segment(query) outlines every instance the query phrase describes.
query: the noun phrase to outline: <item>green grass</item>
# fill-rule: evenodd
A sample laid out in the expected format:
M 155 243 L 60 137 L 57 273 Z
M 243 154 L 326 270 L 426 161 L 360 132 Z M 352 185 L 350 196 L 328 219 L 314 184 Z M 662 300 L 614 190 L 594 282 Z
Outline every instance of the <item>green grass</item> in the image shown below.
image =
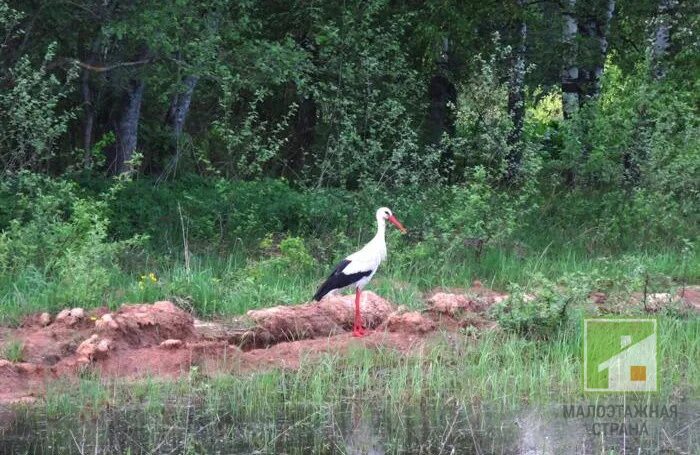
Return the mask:
M 87 308 L 105 305 L 113 308 L 128 302 L 146 302 L 177 297 L 200 316 L 243 314 L 250 309 L 279 305 L 288 305 L 308 301 L 318 285 L 333 266 L 347 251 L 338 251 L 335 258 L 316 261 L 305 267 L 295 267 L 293 262 L 276 256 L 251 259 L 252 252 L 236 251 L 227 256 L 193 253 L 188 269 L 178 255 L 153 254 L 140 256 L 108 270 L 105 287 L 91 283 L 89 272 L 84 278 L 68 281 L 32 267 L 12 275 L 0 275 L 0 324 L 16 324 L 28 313 L 43 311 L 58 311 L 63 308 L 79 306 Z M 511 282 L 527 287 L 541 277 L 554 281 L 578 275 L 590 281 L 618 283 L 640 292 L 645 280 L 652 290 L 665 293 L 675 286 L 700 281 L 700 256 L 684 257 L 675 252 L 641 252 L 610 257 L 591 255 L 582 250 L 549 247 L 522 257 L 505 248 L 490 248 L 478 261 L 470 250 L 439 251 L 422 244 L 409 244 L 392 235 L 388 260 L 382 267 L 368 288 L 396 303 L 412 308 L 423 307 L 422 294 L 436 287 L 457 288 L 469 287 L 474 279 L 479 279 L 487 286 L 505 290 Z M 158 281 L 140 278 L 153 272 Z
M 5 342 L 2 346 L 2 350 L 0 352 L 0 357 L 15 363 L 22 362 L 24 358 L 23 356 L 24 346 L 22 342 L 18 340 L 10 339 Z

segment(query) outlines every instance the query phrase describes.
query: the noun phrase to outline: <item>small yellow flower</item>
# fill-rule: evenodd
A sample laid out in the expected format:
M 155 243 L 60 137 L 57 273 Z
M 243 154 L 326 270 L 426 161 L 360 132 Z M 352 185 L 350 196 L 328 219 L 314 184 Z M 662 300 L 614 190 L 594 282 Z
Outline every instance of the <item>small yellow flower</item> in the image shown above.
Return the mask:
M 140 289 L 144 289 L 146 285 L 146 283 L 150 282 L 151 283 L 158 283 L 158 279 L 154 272 L 150 272 L 146 275 L 141 275 L 138 281 L 139 287 Z

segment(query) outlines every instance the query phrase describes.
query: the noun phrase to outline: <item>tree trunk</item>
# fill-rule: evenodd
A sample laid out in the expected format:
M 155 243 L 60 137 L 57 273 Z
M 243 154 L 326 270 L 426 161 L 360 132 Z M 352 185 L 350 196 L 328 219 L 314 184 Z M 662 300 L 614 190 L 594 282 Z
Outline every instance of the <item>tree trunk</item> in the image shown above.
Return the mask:
M 429 116 L 431 142 L 438 143 L 445 132 L 450 136 L 454 134 L 454 119 L 449 104 L 456 102 L 456 90 L 453 83 L 443 74 L 435 74 L 431 79 L 429 85 L 429 95 L 430 99 Z
M 185 89 L 177 93 L 173 96 L 166 120 L 172 129 L 175 140 L 179 139 L 183 129 L 190 106 L 194 90 L 198 82 L 199 76 L 189 75 L 181 82 Z
M 606 3 L 605 9 L 602 20 L 603 21 L 597 37 L 598 44 L 599 58 L 597 63 L 593 70 L 594 85 L 593 83 L 594 91 L 593 96 L 597 96 L 600 94 L 605 62 L 606 62 L 609 45 L 608 40 L 611 22 L 615 11 L 615 0 L 608 0 Z
M 124 103 L 119 121 L 117 126 L 116 137 L 116 153 L 114 163 L 110 167 L 113 173 L 118 174 L 132 171 L 132 166 L 130 162 L 137 147 L 138 131 L 140 112 L 145 84 L 144 80 L 131 80 L 124 95 Z
M 89 71 L 85 68 L 82 72 L 81 81 L 81 92 L 83 104 L 84 117 L 83 122 L 83 134 L 84 166 L 87 168 L 92 165 L 92 158 L 91 154 L 93 135 L 94 118 L 95 114 L 92 96 L 92 89 L 89 82 Z
M 295 119 L 294 130 L 294 137 L 291 146 L 291 152 L 287 164 L 288 169 L 295 174 L 299 174 L 302 170 L 304 166 L 306 157 L 310 152 L 315 140 L 317 116 L 317 108 L 316 103 L 312 96 L 298 95 L 299 104 Z
M 602 11 L 595 5 L 589 6 L 597 8 L 588 12 L 580 27 L 580 35 L 585 37 L 584 45 L 586 58 L 582 58 L 582 49 L 579 49 L 579 75 L 580 103 L 582 104 L 598 96 L 600 92 L 603 72 L 608 50 L 608 38 L 611 22 L 615 8 L 615 0 L 607 0 Z
M 671 35 L 673 23 L 673 14 L 678 4 L 678 0 L 659 0 L 658 12 L 654 20 L 651 48 L 652 72 L 653 77 L 658 80 L 665 78 L 666 72 L 665 61 L 668 55 L 671 44 Z
M 524 0 L 517 0 L 520 15 L 517 27 L 518 43 L 514 52 L 509 84 L 508 103 L 508 111 L 513 124 L 512 129 L 508 137 L 508 143 L 510 147 L 508 159 L 508 180 L 513 180 L 519 174 L 521 158 L 522 158 L 521 143 L 524 119 L 525 105 L 524 89 L 526 64 L 525 60 L 527 31 L 527 25 L 524 14 Z
M 562 39 L 564 46 L 563 64 L 561 80 L 562 94 L 562 108 L 564 117 L 569 118 L 578 110 L 580 93 L 579 80 L 579 69 L 577 65 L 577 46 L 578 24 L 575 11 L 576 0 L 563 0 L 563 7 L 562 12 L 563 22 Z
M 430 100 L 427 125 L 428 131 L 428 142 L 435 145 L 439 144 L 445 134 L 449 137 L 453 137 L 455 133 L 455 120 L 452 106 L 456 104 L 457 98 L 457 91 L 455 86 L 449 78 L 450 66 L 449 51 L 449 40 L 445 37 L 439 50 L 437 62 L 437 71 L 429 81 L 428 94 Z M 441 169 L 445 170 L 449 180 L 449 169 L 452 169 L 453 152 L 449 146 L 441 158 Z
M 449 40 L 444 38 L 438 55 L 437 64 L 437 70 L 431 79 L 429 85 L 429 95 L 430 99 L 429 114 L 429 118 L 430 138 L 432 143 L 438 143 L 445 132 L 449 135 L 454 135 L 454 117 L 450 108 L 450 104 L 456 103 L 456 89 L 454 85 L 447 76 L 449 71 Z
M 194 90 L 199 80 L 199 76 L 187 75 L 182 82 L 184 90 L 179 90 L 172 98 L 165 121 L 169 126 L 172 132 L 175 145 L 175 152 L 169 161 L 166 167 L 159 178 L 159 180 L 167 177 L 171 173 L 175 173 L 181 156 L 181 148 L 180 139 L 189 110 Z

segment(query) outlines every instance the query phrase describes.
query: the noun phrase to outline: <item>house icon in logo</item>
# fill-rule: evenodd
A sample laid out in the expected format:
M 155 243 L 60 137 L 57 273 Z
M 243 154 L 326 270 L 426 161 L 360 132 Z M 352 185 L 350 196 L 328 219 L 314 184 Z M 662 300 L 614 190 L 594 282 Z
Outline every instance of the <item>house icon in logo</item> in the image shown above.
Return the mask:
M 633 344 L 629 335 L 622 335 L 620 343 L 623 350 L 598 366 L 598 372 L 608 369 L 608 391 L 641 391 L 656 390 L 656 356 L 648 354 L 654 352 L 656 344 L 656 335 L 652 334 L 640 342 Z
M 584 323 L 584 390 L 590 392 L 650 392 L 657 391 L 657 344 L 656 319 L 586 319 Z

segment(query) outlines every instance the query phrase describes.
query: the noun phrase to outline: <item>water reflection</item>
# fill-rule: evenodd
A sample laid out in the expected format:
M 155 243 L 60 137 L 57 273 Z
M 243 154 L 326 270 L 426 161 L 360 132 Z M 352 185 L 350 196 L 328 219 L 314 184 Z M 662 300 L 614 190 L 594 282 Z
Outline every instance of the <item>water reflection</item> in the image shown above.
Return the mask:
M 383 437 L 380 432 L 381 426 L 374 422 L 373 414 L 369 409 L 356 403 L 352 403 L 349 410 L 350 416 L 348 420 L 349 425 L 345 429 L 343 433 L 345 452 L 349 455 L 383 455 L 386 453 L 384 449 Z
M 492 406 L 463 404 L 455 401 L 446 403 L 422 402 L 415 405 L 352 401 L 338 406 L 294 405 L 273 413 L 239 413 L 236 407 L 214 408 L 202 405 L 165 406 L 158 412 L 140 407 L 107 409 L 91 419 L 72 414 L 49 419 L 39 406 L 18 412 L 9 419 L 7 409 L 0 413 L 0 453 L 42 453 L 53 454 L 86 453 L 108 454 L 115 453 L 208 453 L 353 454 L 499 454 L 532 455 L 624 453 L 633 454 L 678 453 L 700 453 L 699 430 L 700 402 L 677 403 L 677 417 L 646 417 L 636 420 L 645 424 L 648 433 L 641 435 L 618 431 L 606 434 L 592 430 L 603 428 L 607 417 L 564 415 L 562 404 L 540 407 L 535 406 L 506 411 Z

